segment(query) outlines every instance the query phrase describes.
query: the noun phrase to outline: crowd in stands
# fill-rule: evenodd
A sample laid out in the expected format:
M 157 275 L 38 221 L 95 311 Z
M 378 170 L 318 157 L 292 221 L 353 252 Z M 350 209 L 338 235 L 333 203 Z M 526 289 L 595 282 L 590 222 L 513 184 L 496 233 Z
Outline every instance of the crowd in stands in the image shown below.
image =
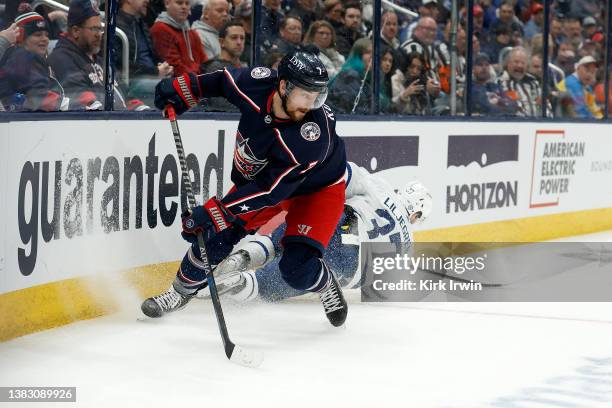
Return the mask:
M 459 23 L 455 35 L 457 60 L 455 72 L 451 72 L 451 0 L 393 0 L 395 4 L 418 14 L 417 18 L 385 6 L 382 11 L 380 32 L 373 34 L 373 1 L 343 0 L 262 0 L 261 21 L 257 29 L 256 49 L 260 64 L 274 69 L 283 55 L 294 49 L 306 49 L 318 54 L 330 76 L 328 104 L 339 113 L 370 113 L 373 98 L 379 98 L 380 113 L 408 115 L 449 115 L 453 99 L 457 115 L 465 113 L 468 41 L 472 46 L 472 64 L 471 111 L 473 115 L 541 117 L 544 105 L 548 117 L 583 118 L 603 118 L 604 100 L 606 2 L 602 0 L 554 0 L 550 6 L 550 37 L 545 40 L 543 34 L 545 18 L 543 0 L 475 0 L 473 10 L 473 37 L 469 39 L 466 30 L 467 14 L 464 1 L 460 1 Z M 151 110 L 155 84 L 162 78 L 193 72 L 201 74 L 229 67 L 244 67 L 252 62 L 252 0 L 120 0 L 116 26 L 127 36 L 127 50 L 117 36 L 113 41 L 115 77 L 115 109 Z M 67 0 L 68 12 L 53 10 L 43 4 L 34 10 L 29 2 L 10 0 L 0 18 L 0 110 L 94 110 L 103 108 L 105 95 L 102 49 L 105 28 L 97 0 Z M 202 101 L 200 110 L 235 111 L 234 107 L 221 98 Z M 380 70 L 374 73 L 372 68 L 374 35 L 380 36 Z M 372 95 L 372 82 L 376 74 L 380 81 L 380 95 Z M 548 41 L 549 67 L 544 67 L 544 41 Z M 544 74 L 547 69 L 548 98 L 543 102 Z M 123 67 L 126 52 L 128 63 Z

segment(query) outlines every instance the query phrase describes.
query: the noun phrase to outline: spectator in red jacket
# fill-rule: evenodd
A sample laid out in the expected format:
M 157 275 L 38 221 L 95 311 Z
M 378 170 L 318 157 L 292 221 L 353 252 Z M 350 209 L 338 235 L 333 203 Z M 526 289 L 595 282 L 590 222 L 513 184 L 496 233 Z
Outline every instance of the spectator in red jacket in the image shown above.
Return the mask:
M 202 66 L 208 59 L 205 53 L 199 37 L 197 33 L 189 28 L 188 18 L 190 7 L 189 0 L 165 0 L 165 5 L 166 11 L 161 13 L 151 28 L 150 32 L 153 40 L 153 45 L 158 56 L 174 67 L 174 74 L 179 75 L 190 72 L 199 73 L 203 72 Z

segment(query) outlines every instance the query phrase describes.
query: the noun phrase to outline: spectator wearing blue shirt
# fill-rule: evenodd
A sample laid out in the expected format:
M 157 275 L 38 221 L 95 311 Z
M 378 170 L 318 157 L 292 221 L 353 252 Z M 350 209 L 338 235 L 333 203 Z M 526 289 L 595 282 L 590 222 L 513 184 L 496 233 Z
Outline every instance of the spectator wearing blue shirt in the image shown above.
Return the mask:
M 576 71 L 571 75 L 567 77 L 556 86 L 561 93 L 562 105 L 565 109 L 565 115 L 570 117 L 602 119 L 603 115 L 601 108 L 597 103 L 593 87 L 596 81 L 597 69 L 597 61 L 591 56 L 585 56 L 579 60 L 576 66 Z

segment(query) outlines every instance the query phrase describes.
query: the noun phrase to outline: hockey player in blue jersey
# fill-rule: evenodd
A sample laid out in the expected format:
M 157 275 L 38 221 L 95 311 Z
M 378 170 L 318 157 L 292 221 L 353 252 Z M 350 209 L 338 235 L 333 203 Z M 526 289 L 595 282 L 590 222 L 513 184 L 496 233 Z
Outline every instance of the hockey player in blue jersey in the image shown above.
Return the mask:
M 197 104 L 204 97 L 223 97 L 240 109 L 241 115 L 238 125 L 231 178 L 234 185 L 223 198 L 213 197 L 204 204 L 186 211 L 182 216 L 183 238 L 192 244 L 185 256 L 169 289 L 161 294 L 145 300 L 141 307 L 146 316 L 157 317 L 184 307 L 206 283 L 197 245 L 197 232 L 203 233 L 211 265 L 216 266 L 230 254 L 235 244 L 248 234 L 252 233 L 282 211 L 287 211 L 285 232 L 282 238 L 283 253 L 278 265 L 283 281 L 296 290 L 318 293 L 329 321 L 335 326 L 343 325 L 348 311 L 340 286 L 322 257 L 343 212 L 345 194 L 346 164 L 344 144 L 335 132 L 335 115 L 326 105 L 328 75 L 322 62 L 312 52 L 296 51 L 285 56 L 280 62 L 278 72 L 262 67 L 234 69 L 228 68 L 204 75 L 185 74 L 173 79 L 162 80 L 156 87 L 155 105 L 162 110 L 171 104 L 179 115 Z
M 357 288 L 361 285 L 360 253 L 360 242 L 387 242 L 407 244 L 413 241 L 411 230 L 412 225 L 423 222 L 432 212 L 432 197 L 426 188 L 418 181 L 408 182 L 404 187 L 396 192 L 385 180 L 352 163 L 348 163 L 349 174 L 346 191 L 345 211 L 325 254 L 324 259 L 337 277 L 341 286 L 347 288 Z M 220 291 L 233 300 L 241 302 L 257 299 L 268 301 L 275 301 L 307 293 L 288 286 L 281 278 L 275 250 L 286 226 L 282 225 L 269 236 L 256 235 L 248 237 L 237 246 L 237 250 L 220 265 L 224 272 L 219 284 Z

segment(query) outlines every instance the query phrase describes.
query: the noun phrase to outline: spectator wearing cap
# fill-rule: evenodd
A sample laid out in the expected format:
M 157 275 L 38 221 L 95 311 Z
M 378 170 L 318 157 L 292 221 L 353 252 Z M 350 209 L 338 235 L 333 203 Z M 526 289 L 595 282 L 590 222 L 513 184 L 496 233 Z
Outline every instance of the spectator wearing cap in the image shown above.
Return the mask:
M 497 79 L 497 83 L 501 88 L 505 96 L 510 98 L 517 104 L 518 108 L 516 112 L 516 116 L 529 117 L 541 117 L 541 97 L 542 93 L 539 80 L 528 72 L 528 65 L 529 55 L 526 49 L 522 47 L 515 47 L 508 53 L 505 68 L 501 75 Z M 547 109 L 547 116 L 552 117 L 551 109 Z
M 307 45 L 314 44 L 319 50 L 319 58 L 326 68 L 329 78 L 333 78 L 338 73 L 345 61 L 344 56 L 337 51 L 335 47 L 336 43 L 336 36 L 332 26 L 327 20 L 318 20 L 312 23 L 304 38 L 304 44 Z
M 603 115 L 601 107 L 597 104 L 595 93 L 593 87 L 596 83 L 597 65 L 597 61 L 591 56 L 585 56 L 579 60 L 576 66 L 576 71 L 558 84 L 557 88 L 562 94 L 561 98 L 565 116 L 580 118 L 588 118 L 601 119 Z
M 240 59 L 245 47 L 245 32 L 241 22 L 237 20 L 233 20 L 226 23 L 222 28 L 219 35 L 221 50 L 220 55 L 214 59 L 207 62 L 204 67 L 204 72 L 207 73 L 230 67 L 234 68 L 238 68 L 246 66 Z M 207 111 L 238 112 L 238 109 L 224 98 L 218 97 L 213 97 L 204 101 L 203 105 Z
M 484 35 L 484 11 L 480 4 L 475 4 L 473 7 L 473 34 L 480 38 Z M 463 8 L 461 11 L 461 23 L 464 28 L 467 23 L 467 8 Z
M 6 29 L 0 32 L 0 61 L 7 49 L 13 46 L 16 42 L 19 34 L 19 29 L 15 23 L 13 23 Z
M 344 21 L 344 25 L 336 31 L 337 43 L 337 49 L 343 56 L 347 57 L 356 41 L 364 36 L 362 29 L 362 11 L 360 3 L 347 3 L 345 6 Z
M 104 73 L 100 54 L 103 33 L 103 29 L 98 8 L 89 0 L 72 0 L 69 5 L 68 18 L 68 31 L 65 36 L 60 38 L 49 58 L 50 65 L 70 100 L 70 109 L 82 109 L 93 110 L 102 109 L 105 96 Z M 115 109 L 126 109 L 127 105 L 120 91 L 116 88 Z
M 292 15 L 288 15 L 282 20 L 279 31 L 280 36 L 272 44 L 271 50 L 277 50 L 286 55 L 296 49 L 301 49 L 302 33 L 302 22 L 299 17 Z
M 126 34 L 128 41 L 130 87 L 129 92 L 130 96 L 134 96 L 151 102 L 156 82 L 161 78 L 173 75 L 173 67 L 165 61 L 161 61 L 154 51 L 149 30 L 143 19 L 146 15 L 149 0 L 122 0 L 117 16 L 117 27 Z M 114 41 L 115 57 L 115 68 L 126 69 L 121 66 L 123 48 L 119 41 Z
M 47 49 L 49 42 L 47 23 L 40 14 L 33 12 L 28 12 L 17 17 L 15 22 L 20 31 L 16 39 L 17 46 L 9 48 L 0 63 L 0 99 L 3 105 L 9 110 L 33 110 L 52 111 L 60 109 L 63 99 L 63 90 L 60 85 L 51 75 L 50 68 L 47 61 Z
M 585 38 L 592 39 L 593 35 L 598 32 L 598 27 L 597 22 L 595 18 L 591 16 L 587 16 L 589 17 L 585 17 L 582 21 L 583 33 L 583 37 Z
M 494 82 L 494 70 L 492 69 L 488 55 L 484 53 L 478 53 L 475 57 L 473 66 L 472 109 L 473 114 L 477 115 L 492 116 L 512 116 L 516 113 L 518 106 L 515 101 L 505 95 L 498 83 Z
M 252 19 L 251 20 L 252 12 L 252 0 L 242 0 L 240 4 L 235 8 L 234 13 L 234 18 L 238 21 L 240 21 L 243 27 L 245 33 L 244 50 L 240 58 L 240 59 L 248 65 L 251 63 L 251 41 Z
M 155 51 L 160 58 L 168 62 L 174 69 L 174 75 L 179 75 L 190 72 L 197 73 L 201 72 L 202 66 L 208 59 L 201 42 L 199 35 L 193 30 L 189 29 L 188 17 L 190 9 L 189 4 L 189 0 L 164 0 L 166 11 L 160 14 L 151 28 L 151 34 Z
M 542 4 L 538 3 L 533 3 L 530 9 L 531 11 L 531 16 L 529 20 L 525 25 L 525 36 L 528 40 L 532 39 L 534 35 L 542 33 L 543 29 L 544 21 L 544 8 Z
M 209 59 L 213 59 L 219 56 L 221 49 L 219 39 L 219 32 L 227 22 L 229 17 L 229 5 L 227 0 L 202 0 L 202 14 L 200 19 L 193 22 L 191 28 L 197 32 L 203 47 L 203 51 Z

